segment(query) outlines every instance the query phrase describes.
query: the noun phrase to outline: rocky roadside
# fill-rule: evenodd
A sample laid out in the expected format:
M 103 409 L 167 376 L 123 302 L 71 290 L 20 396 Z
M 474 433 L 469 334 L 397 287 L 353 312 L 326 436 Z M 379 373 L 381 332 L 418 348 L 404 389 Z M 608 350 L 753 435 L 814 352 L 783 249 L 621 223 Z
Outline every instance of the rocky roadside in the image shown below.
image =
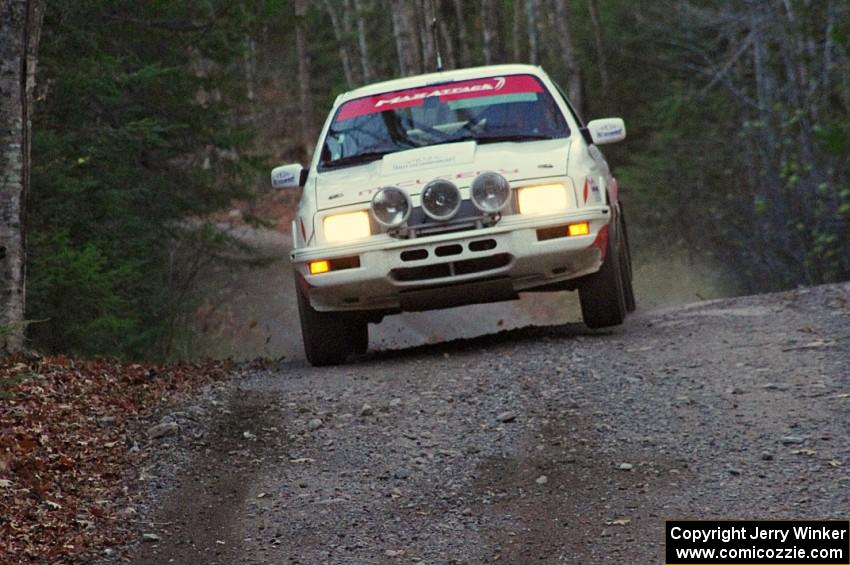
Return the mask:
M 850 411 L 850 284 L 710 302 L 640 314 L 615 331 L 592 333 L 579 324 L 512 330 L 491 336 L 399 351 L 371 353 L 346 366 L 315 370 L 296 360 L 258 368 L 197 404 L 206 414 L 196 433 L 163 437 L 158 465 L 147 468 L 148 505 L 140 509 L 138 541 L 128 549 L 132 563 L 178 563 L 474 563 L 498 560 L 510 563 L 661 562 L 664 518 L 843 518 L 850 501 Z

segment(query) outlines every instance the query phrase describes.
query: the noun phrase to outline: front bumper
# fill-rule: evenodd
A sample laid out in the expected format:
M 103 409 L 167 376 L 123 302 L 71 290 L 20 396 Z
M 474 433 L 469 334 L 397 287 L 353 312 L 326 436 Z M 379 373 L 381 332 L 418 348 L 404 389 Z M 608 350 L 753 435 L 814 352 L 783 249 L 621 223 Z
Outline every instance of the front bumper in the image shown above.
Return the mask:
M 601 267 L 602 251 L 594 243 L 598 235 L 610 222 L 611 211 L 607 205 L 543 216 L 506 215 L 493 227 L 411 239 L 397 239 L 384 235 L 349 244 L 307 247 L 293 250 L 291 257 L 295 269 L 306 281 L 312 307 L 320 311 L 380 310 L 385 311 L 420 310 L 480 302 L 498 301 L 515 297 L 518 292 L 565 281 L 595 272 Z M 589 235 L 539 240 L 537 231 L 579 222 L 589 222 Z M 314 275 L 309 273 L 309 262 L 359 256 L 360 266 Z

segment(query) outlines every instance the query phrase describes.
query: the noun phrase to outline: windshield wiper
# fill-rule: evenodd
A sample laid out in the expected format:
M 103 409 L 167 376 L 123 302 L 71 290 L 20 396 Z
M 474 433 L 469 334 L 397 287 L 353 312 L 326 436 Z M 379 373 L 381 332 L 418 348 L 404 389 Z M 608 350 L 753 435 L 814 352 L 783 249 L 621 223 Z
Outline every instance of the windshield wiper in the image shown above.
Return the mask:
M 321 163 L 323 168 L 333 168 L 361 164 L 381 159 L 384 156 L 393 151 L 382 151 L 374 152 L 366 152 L 339 158 Z
M 555 139 L 551 136 L 531 134 L 513 134 L 511 135 L 504 135 L 486 136 L 472 137 L 471 139 L 475 140 L 478 144 L 494 143 L 501 142 L 518 142 L 531 141 L 548 140 Z

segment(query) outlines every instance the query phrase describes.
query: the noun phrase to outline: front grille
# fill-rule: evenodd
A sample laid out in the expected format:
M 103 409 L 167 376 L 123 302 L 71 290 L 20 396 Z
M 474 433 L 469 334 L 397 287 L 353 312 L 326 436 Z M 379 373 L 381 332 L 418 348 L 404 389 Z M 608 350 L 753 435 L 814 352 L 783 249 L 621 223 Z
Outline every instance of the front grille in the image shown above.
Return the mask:
M 460 255 L 463 251 L 463 247 L 458 244 L 451 244 L 437 247 L 434 252 L 436 256 L 441 257 L 456 255 Z
M 447 263 L 414 267 L 397 268 L 390 271 L 390 277 L 399 282 L 411 282 L 428 280 L 488 271 L 505 267 L 511 263 L 512 257 L 509 253 L 502 253 L 487 257 L 463 260 Z

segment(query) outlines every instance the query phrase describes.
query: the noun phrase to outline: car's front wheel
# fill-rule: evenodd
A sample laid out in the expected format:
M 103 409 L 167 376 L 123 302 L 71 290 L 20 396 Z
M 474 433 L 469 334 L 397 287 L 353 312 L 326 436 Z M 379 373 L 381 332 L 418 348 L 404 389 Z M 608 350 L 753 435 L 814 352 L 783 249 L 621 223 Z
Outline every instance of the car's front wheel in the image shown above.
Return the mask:
M 623 284 L 623 248 L 621 244 L 619 231 L 612 225 L 609 231 L 606 246 L 606 252 L 603 264 L 599 271 L 583 278 L 579 286 L 579 294 L 582 316 L 585 324 L 590 328 L 600 328 L 618 325 L 624 321 L 627 309 L 626 299 Z
M 311 305 L 305 291 L 303 279 L 296 274 L 295 284 L 303 343 L 306 357 L 309 363 L 315 366 L 323 366 L 341 364 L 353 353 L 364 353 L 368 345 L 368 323 L 361 319 L 344 313 L 316 311 Z

